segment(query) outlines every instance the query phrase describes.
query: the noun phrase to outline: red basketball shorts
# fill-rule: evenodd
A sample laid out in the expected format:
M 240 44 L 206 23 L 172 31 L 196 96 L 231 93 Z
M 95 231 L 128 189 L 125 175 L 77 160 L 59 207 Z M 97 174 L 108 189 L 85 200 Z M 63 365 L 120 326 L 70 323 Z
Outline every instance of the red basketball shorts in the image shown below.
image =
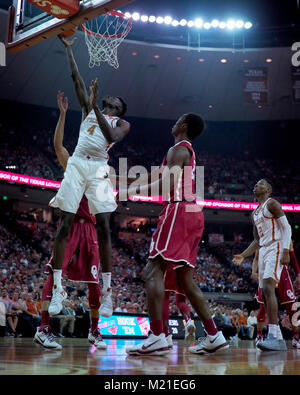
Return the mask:
M 159 256 L 173 264 L 184 264 L 194 268 L 195 266 L 198 250 L 198 245 L 201 240 L 204 228 L 204 216 L 202 211 L 194 202 L 177 202 L 168 204 L 164 207 L 158 219 L 157 228 L 153 234 L 148 258 L 152 259 Z
M 64 258 L 62 268 L 62 276 L 66 275 L 68 279 L 76 282 L 99 283 L 99 252 L 97 238 L 97 234 L 94 225 L 89 221 L 82 219 L 73 222 L 66 244 Z M 47 264 L 46 274 L 52 266 L 53 254 Z
M 281 305 L 294 302 L 296 301 L 296 298 L 293 285 L 287 268 L 284 265 L 283 267 L 278 285 L 278 294 L 280 302 Z M 258 303 L 264 303 L 263 301 L 261 292 L 262 292 L 261 288 L 259 287 L 256 293 L 255 297 Z

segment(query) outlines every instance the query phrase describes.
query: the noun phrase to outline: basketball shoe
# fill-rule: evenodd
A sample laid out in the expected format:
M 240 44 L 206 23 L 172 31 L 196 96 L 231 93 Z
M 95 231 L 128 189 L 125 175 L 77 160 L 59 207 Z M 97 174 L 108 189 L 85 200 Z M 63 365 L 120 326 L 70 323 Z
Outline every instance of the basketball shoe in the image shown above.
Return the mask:
M 166 338 L 166 339 L 168 346 L 169 349 L 172 349 L 173 347 L 172 335 L 170 333 Z
M 54 285 L 52 289 L 52 297 L 51 301 L 49 305 L 48 312 L 50 316 L 59 314 L 62 309 L 62 302 L 67 298 L 67 294 L 65 290 L 62 288 L 58 288 Z
M 207 335 L 204 339 L 202 337 L 198 344 L 194 345 L 196 346 L 191 346 L 188 348 L 189 352 L 196 354 L 207 354 L 216 352 L 224 350 L 229 348 L 229 345 L 226 340 L 222 333 L 222 332 L 219 331 L 216 335 L 212 336 Z
M 280 341 L 271 334 L 268 334 L 268 338 L 262 341 L 257 344 L 257 348 L 264 351 L 284 351 L 284 348 L 282 342 Z M 285 345 L 285 349 L 286 351 L 286 347 Z
M 104 317 L 110 317 L 113 313 L 113 305 L 111 295 L 112 297 L 112 289 L 110 288 L 108 288 L 106 292 L 103 293 L 101 300 L 101 305 L 99 310 L 99 314 Z
M 50 326 L 45 326 L 41 331 L 39 327 L 38 326 L 34 338 L 34 342 L 39 344 L 45 348 L 59 350 L 63 349 L 62 348 L 62 346 L 56 342 L 55 342 L 53 333 L 49 327 Z
M 263 336 L 262 335 L 258 335 L 255 340 L 255 344 L 257 348 L 258 342 L 259 344 L 262 340 L 263 342 Z
M 152 333 L 150 333 L 148 337 L 142 342 L 137 345 L 128 347 L 126 347 L 126 350 L 127 354 L 132 355 L 164 355 L 168 354 L 169 350 L 168 344 L 164 333 L 162 333 L 158 336 L 157 336 Z
M 107 348 L 107 346 L 105 342 L 103 341 L 102 336 L 98 328 L 93 331 L 94 332 L 89 331 L 88 340 L 90 343 L 94 345 L 97 349 L 106 350 Z
M 293 337 L 292 342 L 292 347 L 299 349 L 300 349 L 300 342 L 299 338 Z

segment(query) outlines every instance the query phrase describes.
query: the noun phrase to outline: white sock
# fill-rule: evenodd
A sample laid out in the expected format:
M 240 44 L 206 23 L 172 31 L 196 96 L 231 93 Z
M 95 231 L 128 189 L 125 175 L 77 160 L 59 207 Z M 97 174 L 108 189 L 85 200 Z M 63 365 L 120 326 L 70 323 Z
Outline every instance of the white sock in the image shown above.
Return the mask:
M 276 339 L 278 336 L 278 325 L 273 324 L 269 324 L 268 326 L 269 330 L 269 334 L 272 334 Z
M 283 338 L 281 330 L 279 325 L 277 325 L 277 339 L 279 340 L 283 340 Z
M 106 292 L 108 288 L 111 288 L 111 272 L 105 272 L 107 273 L 102 273 L 103 287 L 103 292 Z
M 62 288 L 62 283 L 61 285 L 62 277 L 62 270 L 60 269 L 61 270 L 57 269 L 54 269 L 53 271 L 53 275 L 54 285 L 58 288 Z

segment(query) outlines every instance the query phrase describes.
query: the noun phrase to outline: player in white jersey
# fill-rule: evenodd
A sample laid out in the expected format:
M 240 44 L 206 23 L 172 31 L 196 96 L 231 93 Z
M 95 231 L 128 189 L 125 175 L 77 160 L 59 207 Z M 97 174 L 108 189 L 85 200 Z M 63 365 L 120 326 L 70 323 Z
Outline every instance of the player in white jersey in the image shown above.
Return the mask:
M 269 321 L 269 331 L 267 339 L 257 344 L 257 347 L 266 351 L 282 351 L 287 349 L 278 324 L 278 303 L 276 298 L 275 289 L 280 279 L 282 267 L 290 262 L 289 248 L 291 237 L 291 228 L 283 211 L 279 202 L 269 196 L 273 192 L 270 183 L 263 178 L 255 186 L 253 191 L 259 203 L 259 204 L 252 214 L 254 240 L 245 251 L 238 255 L 233 256 L 233 263 L 240 265 L 245 258 L 253 254 L 259 247 L 259 260 L 258 265 L 259 285 L 262 289 L 262 293 Z
M 75 88 L 76 95 L 82 110 L 82 122 L 80 128 L 78 143 L 73 154 L 69 159 L 59 191 L 49 204 L 52 207 L 61 208 L 61 221 L 54 242 L 53 266 L 54 270 L 54 277 L 53 296 L 49 308 L 52 315 L 58 314 L 62 307 L 61 301 L 66 297 L 61 284 L 61 271 L 64 255 L 66 241 L 74 218 L 83 195 L 87 197 L 91 214 L 95 215 L 103 283 L 101 307 L 99 311 L 101 315 L 108 317 L 112 314 L 111 285 L 111 242 L 109 221 L 110 215 L 117 207 L 113 192 L 112 185 L 108 177 L 109 171 L 107 152 L 111 145 L 123 139 L 130 129 L 130 124 L 119 117 L 124 115 L 127 109 L 126 103 L 119 97 L 106 96 L 102 100 L 102 113 L 97 105 L 98 93 L 97 79 L 90 85 L 90 97 L 88 94 L 83 80 L 80 74 L 72 52 L 72 45 L 76 39 L 68 40 L 62 37 L 61 40 L 65 46 Z

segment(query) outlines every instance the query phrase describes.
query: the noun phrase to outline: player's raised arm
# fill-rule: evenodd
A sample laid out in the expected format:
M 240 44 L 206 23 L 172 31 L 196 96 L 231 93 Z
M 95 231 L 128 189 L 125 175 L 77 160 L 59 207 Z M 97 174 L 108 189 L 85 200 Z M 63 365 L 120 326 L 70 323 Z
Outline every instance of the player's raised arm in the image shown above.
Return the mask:
M 64 169 L 65 170 L 67 165 L 68 157 L 69 159 L 69 154 L 67 150 L 63 145 L 64 130 L 66 114 L 68 107 L 68 101 L 67 97 L 63 98 L 64 93 L 59 91 L 58 92 L 57 97 L 57 101 L 59 109 L 60 109 L 60 115 L 56 128 L 54 136 L 54 146 L 57 157 L 59 161 L 59 162 Z
M 121 141 L 126 135 L 130 129 L 130 124 L 123 120 L 119 119 L 117 125 L 114 129 L 109 125 L 99 108 L 97 104 L 98 94 L 98 83 L 97 79 L 92 81 L 90 88 L 90 100 L 91 106 L 94 111 L 100 128 L 104 136 L 109 143 L 113 143 Z
M 281 264 L 288 264 L 290 261 L 290 255 L 289 253 L 291 237 L 292 235 L 291 228 L 283 211 L 279 202 L 278 202 L 274 199 L 270 199 L 267 205 L 267 207 L 270 212 L 274 217 L 278 225 L 281 230 L 282 238 L 282 244 L 283 252 L 281 260 Z
M 72 50 L 72 46 L 76 39 L 76 37 L 71 40 L 66 40 L 68 39 L 58 36 L 66 48 L 66 51 L 71 71 L 71 75 L 73 80 L 76 94 L 77 98 L 82 110 L 83 120 L 87 116 L 91 109 L 89 101 L 89 97 L 86 88 L 85 84 L 80 74 L 75 60 L 73 54 Z
M 259 238 L 257 230 L 255 225 L 253 222 L 253 235 L 254 239 L 247 249 L 242 252 L 241 254 L 233 255 L 233 263 L 239 265 L 241 265 L 244 259 L 245 258 L 254 254 L 256 250 L 259 246 Z

